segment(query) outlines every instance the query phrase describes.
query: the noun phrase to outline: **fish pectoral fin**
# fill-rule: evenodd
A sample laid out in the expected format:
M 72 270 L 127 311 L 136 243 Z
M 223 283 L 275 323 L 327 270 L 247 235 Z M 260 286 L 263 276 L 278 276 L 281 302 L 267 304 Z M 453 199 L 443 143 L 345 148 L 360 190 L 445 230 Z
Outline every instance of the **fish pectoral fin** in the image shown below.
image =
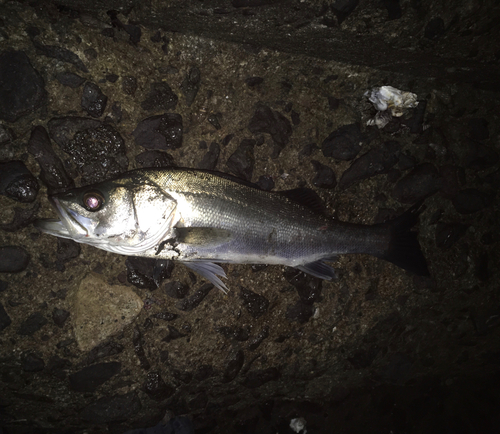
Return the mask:
M 231 231 L 224 229 L 208 227 L 177 227 L 175 230 L 175 238 L 178 243 L 180 243 L 202 247 L 216 246 L 230 241 L 232 237 Z
M 227 277 L 222 267 L 214 263 L 206 261 L 183 261 L 182 263 L 187 267 L 194 271 L 212 283 L 212 284 L 225 293 L 227 293 L 228 289 L 218 276 L 225 278 Z
M 294 267 L 304 272 L 325 280 L 330 280 L 336 278 L 336 274 L 334 268 L 330 266 L 321 261 L 317 261 Z

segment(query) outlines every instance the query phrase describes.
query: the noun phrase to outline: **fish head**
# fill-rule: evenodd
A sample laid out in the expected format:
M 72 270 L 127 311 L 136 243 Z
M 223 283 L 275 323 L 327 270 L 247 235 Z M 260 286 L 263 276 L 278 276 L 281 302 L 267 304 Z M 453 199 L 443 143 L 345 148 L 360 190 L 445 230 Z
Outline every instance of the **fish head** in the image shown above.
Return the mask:
M 66 192 L 49 196 L 49 200 L 57 212 L 59 219 L 48 219 L 38 220 L 35 224 L 41 231 L 58 237 L 71 239 L 77 242 L 92 245 L 105 250 L 128 255 L 138 255 L 154 247 L 171 231 L 175 221 L 176 201 L 158 186 L 145 180 L 139 181 L 132 179 L 119 179 L 85 187 L 72 189 Z

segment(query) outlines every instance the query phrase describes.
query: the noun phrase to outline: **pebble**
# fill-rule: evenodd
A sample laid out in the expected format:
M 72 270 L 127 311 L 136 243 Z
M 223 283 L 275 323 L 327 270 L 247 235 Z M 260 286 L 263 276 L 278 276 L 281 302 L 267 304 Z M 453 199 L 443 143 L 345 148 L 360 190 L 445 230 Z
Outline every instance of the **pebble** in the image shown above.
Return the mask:
M 45 91 L 44 80 L 37 71 L 33 68 L 27 55 L 21 51 L 15 51 L 9 50 L 0 54 L 0 119 L 10 122 L 14 122 L 23 116 L 32 112 L 43 105 L 45 100 Z
M 181 148 L 183 139 L 183 127 L 181 115 L 174 113 L 165 113 L 167 114 L 153 116 L 145 119 L 140 122 L 132 133 L 135 139 L 136 145 L 149 149 L 162 150 Z
M 135 93 L 137 89 L 137 80 L 135 77 L 131 76 L 124 76 L 122 79 L 122 89 L 126 95 L 134 96 Z
M 261 104 L 256 109 L 249 123 L 248 128 L 252 134 L 257 134 L 266 133 L 270 134 L 277 148 L 275 153 L 273 154 L 273 158 L 276 158 L 281 150 L 288 144 L 292 131 L 292 127 L 290 121 L 285 116 L 278 112 L 273 110 L 269 107 Z
M 30 256 L 28 252 L 22 247 L 16 246 L 2 246 L 0 249 L 0 272 L 7 273 L 15 273 L 20 272 L 26 269 L 30 261 Z
M 270 326 L 266 325 L 257 333 L 257 335 L 251 339 L 248 345 L 248 350 L 252 351 L 258 348 L 263 341 L 269 336 L 269 327 Z
M 336 16 L 338 25 L 340 25 L 354 10 L 357 6 L 360 0 L 335 0 L 330 6 L 333 12 Z
M 310 161 L 314 167 L 316 174 L 312 181 L 313 185 L 320 188 L 331 189 L 335 188 L 337 184 L 336 177 L 334 171 L 329 167 L 315 160 Z
M 144 383 L 142 388 L 148 395 L 151 398 L 159 401 L 168 398 L 175 393 L 175 388 L 170 385 L 167 385 L 161 376 L 160 372 L 155 370 L 155 371 L 148 372 L 146 381 Z
M 58 263 L 64 266 L 64 264 L 72 259 L 76 258 L 80 255 L 81 249 L 81 245 L 73 240 L 69 239 L 59 238 L 58 236 L 57 241 L 57 249 L 56 258 Z
M 119 354 L 124 351 L 124 346 L 111 340 L 102 344 L 96 346 L 89 352 L 85 361 L 89 365 L 94 363 L 98 360 L 104 358 Z
M 179 310 L 186 311 L 190 311 L 197 307 L 204 299 L 209 293 L 213 289 L 214 285 L 210 283 L 206 283 L 200 287 L 193 295 L 188 298 L 185 298 L 177 303 L 176 306 Z
M 382 147 L 370 150 L 355 160 L 347 170 L 343 173 L 339 183 L 339 189 L 345 189 L 362 180 L 367 179 L 376 175 L 389 172 L 392 167 L 398 162 L 399 144 L 394 141 L 384 142 Z
M 137 324 L 134 328 L 132 343 L 133 342 L 134 351 L 139 361 L 141 368 L 147 371 L 152 367 L 146 355 L 144 348 L 142 335 L 140 330 Z
M 70 188 L 74 188 L 74 181 L 68 174 L 61 160 L 53 149 L 51 145 L 50 139 L 48 134 L 44 127 L 40 126 L 36 126 L 32 130 L 27 148 L 29 153 L 32 154 L 39 165 L 41 170 L 40 179 L 46 184 L 49 189 L 50 193 L 58 192 Z
M 187 336 L 187 335 L 181 332 L 176 328 L 173 326 L 169 325 L 167 326 L 168 330 L 168 334 L 161 340 L 168 343 L 174 340 L 182 338 Z
M 62 150 L 65 150 L 69 143 L 74 137 L 77 132 L 97 128 L 102 125 L 100 121 L 94 119 L 72 116 L 65 116 L 67 117 L 51 118 L 47 124 L 50 136 Z
M 69 381 L 70 389 L 77 392 L 82 392 L 91 393 L 95 392 L 98 387 L 103 384 L 121 371 L 121 363 L 117 362 L 111 362 L 107 363 L 100 363 L 86 367 L 75 373 L 69 375 Z
M 322 149 L 324 157 L 332 157 L 336 159 L 348 161 L 353 159 L 357 156 L 361 149 L 361 143 L 364 139 L 358 124 L 354 123 L 354 124 L 345 125 L 332 132 L 322 143 Z
M 125 394 L 108 396 L 101 398 L 83 409 L 80 414 L 80 418 L 85 422 L 96 424 L 101 424 L 119 421 L 127 420 L 142 408 L 141 402 L 136 392 L 130 392 Z
M 430 20 L 427 24 L 424 30 L 424 37 L 431 40 L 436 40 L 440 38 L 445 32 L 445 25 L 443 19 L 440 17 L 435 17 Z
M 224 336 L 225 338 L 241 342 L 245 341 L 249 339 L 250 331 L 249 327 L 233 326 L 222 326 L 216 328 L 216 331 Z
M 87 82 L 84 87 L 82 94 L 81 101 L 81 105 L 82 109 L 86 111 L 91 117 L 98 118 L 103 114 L 106 107 L 108 98 L 95 83 Z
M 33 44 L 39 53 L 45 56 L 59 60 L 63 62 L 69 63 L 73 65 L 82 72 L 87 73 L 89 72 L 87 68 L 81 60 L 78 55 L 67 49 L 58 46 L 52 45 L 45 45 L 41 43 L 35 39 L 32 39 Z
M 12 322 L 10 317 L 6 311 L 2 303 L 0 303 L 0 332 L 7 328 Z
M 186 100 L 186 104 L 189 108 L 191 106 L 199 90 L 201 78 L 201 71 L 196 67 L 192 67 L 188 73 L 181 84 L 180 88 Z
M 275 183 L 272 177 L 267 175 L 262 175 L 256 183 L 259 188 L 265 191 L 270 191 L 275 187 Z
M 39 356 L 33 352 L 28 352 L 23 358 L 22 363 L 22 367 L 23 371 L 28 372 L 38 372 L 42 371 L 45 367 L 45 363 L 43 359 Z
M 484 192 L 478 190 L 474 188 L 469 188 L 460 191 L 457 195 L 453 197 L 452 202 L 457 212 L 461 214 L 472 214 L 492 205 L 496 194 L 488 194 Z
M 25 336 L 31 336 L 38 331 L 49 322 L 45 317 L 42 312 L 36 312 L 31 314 L 27 319 L 23 321 L 17 331 L 17 334 Z
M 199 169 L 208 170 L 213 170 L 216 168 L 220 153 L 220 145 L 216 142 L 212 142 L 208 151 L 204 156 L 202 160 L 198 166 Z
M 39 188 L 38 182 L 22 161 L 15 160 L 0 164 L 0 194 L 4 195 L 14 200 L 24 203 L 28 203 L 33 202 L 36 198 Z
M 245 83 L 250 87 L 254 87 L 262 83 L 263 83 L 264 79 L 261 77 L 253 76 L 255 77 L 249 77 L 245 79 Z
M 305 324 L 314 314 L 314 309 L 312 305 L 304 303 L 300 300 L 293 304 L 288 306 L 286 310 L 285 316 L 288 321 L 293 322 L 297 322 L 301 324 Z
M 9 223 L 0 224 L 0 229 L 9 232 L 14 232 L 29 225 L 34 222 L 37 218 L 37 213 L 41 206 L 39 202 L 37 202 L 30 208 L 14 207 L 14 216 L 11 222 Z
M 135 157 L 135 159 L 139 167 L 145 168 L 158 167 L 177 167 L 172 156 L 168 153 L 156 150 L 149 150 L 143 152 Z
M 244 352 L 241 350 L 231 351 L 225 361 L 225 366 L 222 377 L 221 382 L 226 383 L 233 381 L 237 376 L 241 369 L 244 363 Z
M 321 300 L 322 284 L 323 280 L 310 275 L 290 267 L 288 267 L 284 273 L 285 279 L 296 289 L 302 303 L 312 305 L 313 303 Z
M 239 293 L 239 297 L 243 300 L 243 305 L 251 316 L 256 319 L 264 315 L 268 311 L 269 305 L 269 300 L 265 297 L 250 290 L 243 287 L 242 286 Z
M 243 382 L 243 386 L 252 389 L 258 388 L 264 384 L 269 382 L 278 380 L 281 376 L 281 375 L 278 369 L 274 367 L 269 367 L 271 368 L 255 370 L 249 372 Z
M 52 313 L 52 318 L 55 324 L 60 328 L 62 328 L 69 317 L 70 316 L 70 312 L 66 310 L 58 308 L 54 308 L 53 312 Z
M 150 90 L 145 100 L 141 104 L 142 109 L 148 111 L 164 111 L 175 110 L 178 101 L 178 97 L 172 90 L 168 84 L 163 82 L 150 83 Z
M 239 177 L 248 181 L 251 181 L 255 163 L 254 148 L 256 144 L 255 140 L 249 139 L 243 139 L 239 146 L 229 158 L 226 164 L 230 172 Z
M 188 286 L 187 286 L 183 284 L 179 281 L 170 281 L 163 285 L 162 288 L 166 295 L 173 298 L 178 299 L 182 299 L 188 294 L 189 290 Z
M 170 321 L 175 320 L 178 316 L 178 315 L 167 311 L 164 311 L 156 313 L 150 316 L 153 318 L 160 319 L 167 321 Z
M 82 77 L 74 73 L 68 72 L 62 72 L 57 74 L 56 73 L 56 78 L 59 82 L 65 86 L 67 86 L 73 88 L 77 88 L 81 86 L 86 80 Z
M 432 195 L 441 189 L 442 185 L 442 180 L 435 166 L 429 163 L 424 163 L 417 166 L 397 182 L 393 190 L 392 195 L 395 199 L 402 203 L 406 203 L 411 204 Z

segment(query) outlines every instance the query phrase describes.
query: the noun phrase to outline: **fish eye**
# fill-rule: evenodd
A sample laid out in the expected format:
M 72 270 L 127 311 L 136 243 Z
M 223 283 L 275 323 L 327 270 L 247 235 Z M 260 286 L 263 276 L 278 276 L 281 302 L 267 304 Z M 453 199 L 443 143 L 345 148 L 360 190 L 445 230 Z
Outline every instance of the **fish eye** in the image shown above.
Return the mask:
M 90 192 L 86 192 L 83 196 L 83 205 L 87 210 L 92 212 L 97 211 L 100 209 L 105 202 L 103 195 L 100 192 L 96 191 L 88 191 Z

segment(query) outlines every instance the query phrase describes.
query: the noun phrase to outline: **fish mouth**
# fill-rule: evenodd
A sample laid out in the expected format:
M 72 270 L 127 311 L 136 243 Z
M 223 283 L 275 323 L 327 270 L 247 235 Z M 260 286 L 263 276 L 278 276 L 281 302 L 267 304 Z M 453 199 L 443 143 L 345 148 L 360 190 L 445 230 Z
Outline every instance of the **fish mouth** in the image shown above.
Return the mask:
M 36 227 L 42 232 L 59 237 L 76 240 L 83 238 L 88 237 L 90 229 L 95 225 L 92 220 L 85 217 L 70 209 L 67 209 L 56 197 L 49 197 L 49 200 L 55 209 L 60 219 L 42 219 L 35 221 L 34 226 Z

